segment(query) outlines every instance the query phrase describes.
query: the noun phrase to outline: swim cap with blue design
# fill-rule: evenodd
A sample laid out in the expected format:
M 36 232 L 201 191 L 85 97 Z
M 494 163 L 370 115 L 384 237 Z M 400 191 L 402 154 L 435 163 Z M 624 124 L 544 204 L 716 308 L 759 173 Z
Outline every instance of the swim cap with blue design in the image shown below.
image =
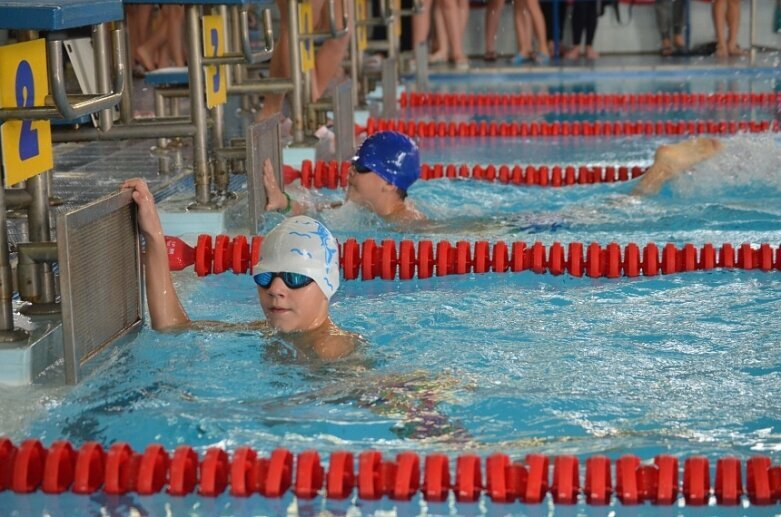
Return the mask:
M 407 136 L 400 133 L 389 131 L 382 131 L 369 136 L 360 147 L 353 159 L 353 164 L 372 171 L 392 185 L 405 191 L 420 177 L 420 159 L 417 145 Z
M 285 220 L 268 233 L 262 242 L 257 272 L 290 272 L 302 274 L 312 278 L 329 300 L 339 287 L 340 277 L 338 243 L 329 230 L 320 222 L 307 216 L 296 216 Z

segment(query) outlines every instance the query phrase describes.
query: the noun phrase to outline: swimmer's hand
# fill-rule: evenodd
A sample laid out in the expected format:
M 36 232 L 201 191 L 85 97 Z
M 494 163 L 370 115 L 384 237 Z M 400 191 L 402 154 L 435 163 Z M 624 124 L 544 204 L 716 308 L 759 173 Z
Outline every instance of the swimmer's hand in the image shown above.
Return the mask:
M 288 205 L 288 199 L 282 191 L 278 183 L 275 175 L 273 166 L 270 159 L 265 159 L 263 165 L 263 179 L 267 197 L 267 202 L 265 208 L 268 211 L 282 211 L 286 209 Z
M 155 203 L 154 197 L 151 193 L 147 184 L 143 179 L 138 178 L 134 178 L 125 181 L 122 185 L 121 189 L 133 189 L 132 197 L 138 208 L 138 225 L 147 240 L 157 237 L 163 237 L 162 228 Z

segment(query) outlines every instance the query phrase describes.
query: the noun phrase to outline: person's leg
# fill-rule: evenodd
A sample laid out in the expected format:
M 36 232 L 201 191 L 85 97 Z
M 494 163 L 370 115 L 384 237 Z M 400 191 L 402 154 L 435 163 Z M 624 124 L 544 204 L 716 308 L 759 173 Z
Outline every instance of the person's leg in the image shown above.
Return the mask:
M 546 33 L 548 37 L 548 41 L 547 42 L 549 54 L 553 55 L 554 49 L 554 44 L 553 40 L 554 36 L 553 17 L 553 6 L 552 2 L 541 2 L 540 6 L 543 17 L 545 21 Z
M 166 45 L 168 36 L 168 22 L 162 11 L 159 14 L 159 21 L 156 28 L 150 37 L 144 42 L 136 47 L 134 53 L 134 58 L 148 71 L 156 69 L 158 63 L 156 59 L 159 50 Z
M 533 52 L 531 37 L 531 21 L 527 13 L 521 0 L 515 0 L 513 6 L 513 18 L 515 30 L 518 53 L 513 60 L 513 64 L 520 64 L 531 59 Z
M 712 14 L 715 34 L 717 43 L 716 54 L 717 57 L 728 57 L 728 51 L 726 29 L 726 22 L 727 0 L 713 0 L 712 7 Z
M 670 31 L 672 6 L 669 0 L 655 0 L 655 14 L 657 26 L 660 35 L 662 50 L 670 47 Z
M 274 49 L 270 63 L 269 76 L 273 78 L 288 78 L 291 76 L 288 38 L 289 22 L 286 0 L 277 0 L 280 16 L 280 23 L 277 31 L 278 37 Z M 264 100 L 262 108 L 258 113 L 256 117 L 256 121 L 261 121 L 277 113 L 281 112 L 284 99 L 284 93 L 268 93 L 264 95 Z
M 729 34 L 727 40 L 727 49 L 729 54 L 733 56 L 741 56 L 747 53 L 739 48 L 738 41 L 738 35 L 740 23 L 741 7 L 740 0 L 728 0 L 726 15 L 726 20 Z
M 598 21 L 597 4 L 596 2 L 586 2 L 586 7 L 584 15 L 584 19 L 586 36 L 586 55 L 587 59 L 597 59 L 599 56 L 598 52 L 593 48 L 593 42 L 595 35 Z
M 430 25 L 432 13 L 433 0 L 423 0 L 423 12 L 413 15 L 413 48 L 416 48 L 418 44 L 428 41 L 430 30 Z
M 184 44 L 184 36 L 183 31 L 185 22 L 184 17 L 185 13 L 183 5 L 168 5 L 163 7 L 163 11 L 168 23 L 168 31 L 167 44 L 174 66 L 181 67 L 186 66 L 186 56 Z
M 572 6 L 572 21 L 573 47 L 563 55 L 565 59 L 578 59 L 581 54 L 581 46 L 582 38 L 585 28 L 585 12 L 586 2 L 575 2 Z
M 353 3 L 351 1 L 348 5 L 348 33 L 338 38 L 330 38 L 324 41 L 315 53 L 315 65 L 312 74 L 312 82 L 311 101 L 317 101 L 322 97 L 330 82 L 340 68 L 347 53 L 350 40 L 349 34 L 354 30 L 353 14 L 351 7 Z M 325 30 L 329 26 L 328 19 L 328 5 L 322 0 L 313 1 L 313 12 L 318 19 L 319 30 Z M 342 2 L 334 2 L 335 10 L 335 16 L 338 31 L 343 29 L 342 24 L 343 17 Z
M 550 56 L 547 46 L 547 36 L 545 26 L 545 22 L 539 4 L 539 0 L 523 0 L 530 17 L 539 46 L 539 52 L 545 60 L 549 60 Z
M 462 35 L 465 33 L 468 21 L 470 10 L 469 0 L 458 0 L 459 23 L 460 33 Z
M 453 62 L 457 64 L 466 62 L 466 58 L 463 52 L 462 45 L 462 35 L 460 29 L 460 19 L 459 6 L 457 0 L 441 0 L 441 6 L 447 34 L 447 38 L 450 48 L 451 58 Z
M 668 181 L 689 168 L 718 154 L 722 148 L 722 143 L 714 138 L 699 137 L 674 144 L 660 146 L 655 153 L 654 162 L 642 176 L 631 195 L 655 194 Z
M 488 0 L 485 10 L 485 61 L 494 61 L 496 58 L 496 37 L 501 15 L 503 11 L 505 0 Z
M 433 17 L 435 29 L 435 40 L 436 42 L 434 51 L 430 57 L 430 63 L 447 62 L 450 53 L 448 41 L 446 24 L 441 5 L 441 0 L 435 0 L 433 7 Z
M 672 15 L 673 43 L 678 50 L 685 49 L 686 45 L 683 35 L 685 24 L 685 3 L 682 1 L 675 1 L 671 7 Z

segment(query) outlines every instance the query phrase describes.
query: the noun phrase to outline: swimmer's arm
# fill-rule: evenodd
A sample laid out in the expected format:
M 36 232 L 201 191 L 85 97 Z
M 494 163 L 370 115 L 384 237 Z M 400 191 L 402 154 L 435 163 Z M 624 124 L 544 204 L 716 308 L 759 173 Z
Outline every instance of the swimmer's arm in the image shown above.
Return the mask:
M 259 321 L 245 322 L 228 322 L 212 320 L 197 320 L 190 321 L 188 325 L 176 330 L 201 330 L 206 331 L 221 332 L 265 330 L 269 328 L 268 322 L 263 320 Z
M 658 193 L 661 188 L 671 177 L 675 175 L 672 169 L 664 164 L 654 163 L 642 176 L 629 195 L 635 196 L 652 195 Z
M 326 209 L 337 208 L 342 206 L 342 202 L 321 203 L 313 205 L 296 200 L 291 198 L 282 191 L 277 182 L 273 167 L 270 160 L 266 159 L 264 162 L 264 184 L 267 195 L 267 201 L 265 209 L 268 211 L 284 212 L 287 216 L 294 216 L 317 212 Z
M 656 194 L 666 182 L 695 165 L 711 158 L 722 152 L 723 144 L 716 138 L 697 137 L 683 142 L 660 146 L 656 151 L 653 164 L 643 175 L 631 194 L 636 195 Z
M 138 208 L 137 217 L 139 229 L 144 237 L 145 245 L 145 252 L 143 257 L 145 274 L 146 296 L 150 314 L 152 328 L 156 330 L 163 330 L 179 326 L 187 325 L 190 321 L 182 306 L 174 287 L 168 261 L 167 246 L 153 196 L 149 190 L 146 182 L 140 179 L 132 179 L 125 182 L 121 188 L 133 189 L 132 197 Z

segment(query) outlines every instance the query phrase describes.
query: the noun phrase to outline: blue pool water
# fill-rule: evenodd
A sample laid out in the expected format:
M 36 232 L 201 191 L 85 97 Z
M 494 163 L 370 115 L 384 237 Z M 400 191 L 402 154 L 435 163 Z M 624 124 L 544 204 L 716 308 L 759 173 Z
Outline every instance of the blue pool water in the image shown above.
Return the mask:
M 215 444 L 230 450 L 247 444 L 265 455 L 280 445 L 295 451 L 316 448 L 326 462 L 330 451 L 379 449 L 388 457 L 400 451 L 490 454 L 499 450 L 519 459 L 530 452 L 579 456 L 636 454 L 646 460 L 660 453 L 707 456 L 713 465 L 718 457 L 764 455 L 781 462 L 781 346 L 781 274 L 721 270 L 660 277 L 610 280 L 535 275 L 531 273 L 470 275 L 407 281 L 345 281 L 332 302 L 332 317 L 341 327 L 363 334 L 366 343 L 350 359 L 324 365 L 306 359 L 280 338 L 255 332 L 159 334 L 145 328 L 133 343 L 104 353 L 90 376 L 75 389 L 34 387 L 3 394 L 1 432 L 15 440 L 34 435 L 46 443 L 62 438 L 78 443 L 126 441 L 138 451 L 154 441 L 170 449 L 187 443 L 200 452 Z M 417 231 L 395 228 L 350 206 L 321 214 L 338 238 L 496 240 L 666 243 L 781 243 L 781 141 L 772 135 L 731 137 L 722 156 L 687 173 L 651 198 L 630 198 L 631 183 L 554 189 L 447 180 L 418 182 L 409 194 L 432 221 Z M 420 143 L 424 162 L 552 164 L 648 164 L 661 138 L 426 140 Z M 30 513 L 67 514 L 136 509 L 153 514 L 175 511 L 212 514 L 285 512 L 291 501 L 237 500 L 224 495 L 214 500 L 161 496 L 112 499 L 104 495 L 27 498 L 3 492 L 0 503 Z M 263 318 L 251 278 L 229 274 L 197 279 L 191 270 L 174 274 L 178 291 L 191 318 L 245 321 Z M 359 504 L 361 512 L 396 509 L 401 513 L 421 512 L 417 497 L 407 506 L 389 501 Z M 298 506 L 300 512 L 346 511 L 347 506 L 318 500 L 313 506 Z M 338 200 L 342 192 L 297 192 L 298 196 Z M 676 510 L 633 507 L 632 515 Z M 452 507 L 429 505 L 429 512 L 450 514 Z M 517 507 L 518 512 L 543 513 L 542 507 Z M 488 513 L 484 503 L 462 513 Z M 572 512 L 592 512 L 581 503 Z M 766 514 L 756 507 L 741 513 Z

